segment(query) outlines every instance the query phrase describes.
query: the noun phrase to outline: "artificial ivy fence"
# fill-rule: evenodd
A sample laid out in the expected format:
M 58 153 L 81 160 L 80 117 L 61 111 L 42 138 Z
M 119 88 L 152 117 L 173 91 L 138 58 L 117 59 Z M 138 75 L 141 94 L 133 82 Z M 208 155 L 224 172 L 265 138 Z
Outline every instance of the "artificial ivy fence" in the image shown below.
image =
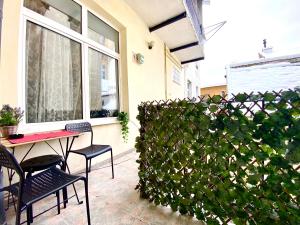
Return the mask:
M 136 148 L 139 153 L 139 183 L 137 187 L 142 197 L 148 199 L 158 205 L 169 206 L 175 211 L 193 216 L 210 224 L 226 224 L 230 222 L 237 224 L 294 224 L 300 224 L 300 89 L 260 94 L 255 95 L 239 94 L 230 99 L 226 99 L 220 96 L 201 98 L 196 102 L 188 100 L 151 102 L 142 103 L 139 107 L 140 135 L 137 139 Z

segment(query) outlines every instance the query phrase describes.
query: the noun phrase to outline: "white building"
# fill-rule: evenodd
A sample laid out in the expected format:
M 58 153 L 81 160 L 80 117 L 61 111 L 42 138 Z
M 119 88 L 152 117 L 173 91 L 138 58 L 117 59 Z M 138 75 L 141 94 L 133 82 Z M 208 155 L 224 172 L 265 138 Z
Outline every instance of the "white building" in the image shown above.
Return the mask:
M 289 55 L 277 57 L 263 58 L 257 60 L 251 61 L 232 64 L 227 67 L 227 81 L 228 93 L 230 97 L 230 95 L 244 92 L 248 93 L 255 92 L 276 91 L 288 89 L 292 89 L 300 85 L 300 53 L 295 55 Z
M 183 66 L 183 70 L 185 83 L 185 97 L 187 98 L 191 98 L 200 96 L 200 63 L 198 62 L 193 63 L 187 64 Z

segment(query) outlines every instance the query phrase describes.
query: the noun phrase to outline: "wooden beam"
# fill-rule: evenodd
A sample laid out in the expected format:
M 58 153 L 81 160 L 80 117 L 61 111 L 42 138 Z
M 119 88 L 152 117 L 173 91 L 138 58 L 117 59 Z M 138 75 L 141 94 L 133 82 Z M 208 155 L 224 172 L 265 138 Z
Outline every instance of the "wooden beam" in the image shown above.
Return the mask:
M 201 57 L 197 58 L 185 61 L 181 62 L 181 64 L 185 64 L 198 61 L 203 60 L 204 60 L 204 57 Z
M 154 26 L 149 28 L 149 31 L 152 32 L 161 28 L 169 25 L 173 23 L 178 21 L 179 20 L 186 18 L 187 16 L 186 12 L 184 12 L 172 18 L 168 19 L 167 20 L 160 23 Z
M 199 42 L 194 42 L 192 43 L 191 43 L 181 46 L 171 49 L 170 48 L 170 52 L 173 52 L 188 48 L 195 46 L 199 44 Z

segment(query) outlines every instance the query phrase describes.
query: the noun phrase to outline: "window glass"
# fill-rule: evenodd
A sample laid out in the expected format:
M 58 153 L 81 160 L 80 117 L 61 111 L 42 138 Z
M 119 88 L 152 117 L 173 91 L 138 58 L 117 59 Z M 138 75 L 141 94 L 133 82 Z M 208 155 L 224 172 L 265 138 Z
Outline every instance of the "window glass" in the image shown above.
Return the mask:
M 38 13 L 59 23 L 77 32 L 81 33 L 81 6 L 75 2 L 71 0 L 24 0 L 24 6 Z
M 190 98 L 192 97 L 192 82 L 188 80 L 187 83 L 187 97 Z
M 74 120 L 83 118 L 82 99 L 81 63 L 81 44 L 31 22 L 27 22 L 26 43 L 25 74 L 26 106 L 26 123 L 33 123 L 48 122 L 59 121 Z
M 97 42 L 116 52 L 119 52 L 119 34 L 117 31 L 107 24 L 94 15 L 92 13 L 88 12 L 88 37 Z
M 175 67 L 173 67 L 172 75 L 173 79 L 174 82 L 180 85 L 181 85 L 181 80 L 180 71 Z
M 89 70 L 90 106 L 90 118 L 96 118 L 117 116 L 119 106 L 118 95 L 118 77 L 117 60 L 110 57 L 94 50 L 89 48 Z

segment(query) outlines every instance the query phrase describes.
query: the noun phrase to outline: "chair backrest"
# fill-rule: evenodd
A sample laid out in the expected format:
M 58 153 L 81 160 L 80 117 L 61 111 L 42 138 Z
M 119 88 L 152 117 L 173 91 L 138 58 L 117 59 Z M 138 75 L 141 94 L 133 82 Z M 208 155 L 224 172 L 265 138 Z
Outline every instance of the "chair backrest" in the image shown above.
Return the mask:
M 89 132 L 91 133 L 91 146 L 93 142 L 93 131 L 90 123 L 88 122 L 81 122 L 79 123 L 74 123 L 66 124 L 65 126 L 65 130 L 70 131 L 78 132 L 82 133 Z
M 3 167 L 14 170 L 19 176 L 21 180 L 24 180 L 24 174 L 19 164 L 13 154 L 8 151 L 4 146 L 0 144 L 0 167 Z

